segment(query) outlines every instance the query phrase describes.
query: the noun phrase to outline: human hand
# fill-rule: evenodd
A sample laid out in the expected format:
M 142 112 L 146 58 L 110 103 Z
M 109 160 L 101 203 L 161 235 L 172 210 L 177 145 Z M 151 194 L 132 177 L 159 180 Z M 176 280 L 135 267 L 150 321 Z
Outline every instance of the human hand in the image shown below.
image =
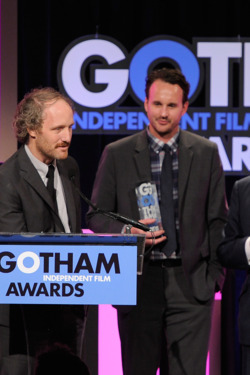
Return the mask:
M 158 244 L 166 240 L 168 238 L 164 235 L 165 231 L 163 230 L 159 230 L 152 232 L 154 231 L 148 231 L 146 232 L 140 229 L 133 227 L 131 229 L 131 234 L 145 234 L 146 236 L 145 246 L 148 247 L 150 247 Z M 143 219 L 138 221 L 146 225 L 150 225 L 154 223 L 155 221 L 155 219 Z

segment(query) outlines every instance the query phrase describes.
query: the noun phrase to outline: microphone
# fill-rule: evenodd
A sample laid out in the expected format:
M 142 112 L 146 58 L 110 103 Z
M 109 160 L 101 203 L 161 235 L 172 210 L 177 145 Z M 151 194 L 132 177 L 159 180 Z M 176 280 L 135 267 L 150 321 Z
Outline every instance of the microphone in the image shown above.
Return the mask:
M 72 183 L 73 184 L 75 189 L 83 200 L 94 210 L 93 215 L 96 214 L 100 214 L 111 218 L 122 222 L 125 224 L 131 225 L 135 227 L 144 231 L 150 231 L 150 228 L 146 225 L 137 221 L 122 215 L 121 214 L 103 210 L 98 207 L 87 198 L 76 185 L 75 182 L 75 176 L 74 172 L 70 171 L 69 174 L 69 178 Z

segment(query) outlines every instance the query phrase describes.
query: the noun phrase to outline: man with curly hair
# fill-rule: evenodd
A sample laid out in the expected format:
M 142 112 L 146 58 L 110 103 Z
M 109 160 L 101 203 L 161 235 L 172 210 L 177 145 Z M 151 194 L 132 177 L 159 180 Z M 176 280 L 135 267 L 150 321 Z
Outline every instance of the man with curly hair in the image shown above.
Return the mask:
M 75 184 L 80 185 L 79 169 L 75 160 L 67 154 L 72 139 L 73 113 L 73 107 L 70 100 L 52 88 L 36 89 L 25 95 L 24 99 L 18 104 L 13 125 L 17 139 L 22 145 L 0 168 L 0 231 L 20 233 L 26 232 L 39 233 L 57 232 L 66 233 L 81 233 L 81 217 L 80 198 L 75 192 L 70 177 L 74 176 Z M 82 306 L 16 305 L 5 305 L 0 307 L 0 317 L 1 373 L 13 375 L 18 374 L 30 374 L 32 370 L 27 368 L 26 355 L 34 357 L 37 350 L 40 350 L 42 345 L 55 342 L 60 342 L 70 347 L 78 355 L 85 319 L 85 310 Z

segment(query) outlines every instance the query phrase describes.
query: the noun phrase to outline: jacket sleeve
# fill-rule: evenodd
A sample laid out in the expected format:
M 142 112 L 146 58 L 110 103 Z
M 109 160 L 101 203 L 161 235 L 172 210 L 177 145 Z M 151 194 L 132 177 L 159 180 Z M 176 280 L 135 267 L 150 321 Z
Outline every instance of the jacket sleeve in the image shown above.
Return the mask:
M 113 149 L 108 144 L 105 148 L 101 157 L 98 168 L 93 188 L 91 200 L 99 209 L 110 212 L 117 212 L 117 203 L 116 174 L 115 157 Z M 87 213 L 86 220 L 89 229 L 97 233 L 121 233 L 124 224 L 116 220 L 102 214 L 96 212 L 91 207 Z
M 225 227 L 223 240 L 218 248 L 218 255 L 221 262 L 225 267 L 239 269 L 246 269 L 250 266 L 248 266 L 247 258 L 245 252 L 245 243 L 247 238 L 250 233 L 250 216 L 246 211 L 250 209 L 245 199 L 244 193 L 241 192 L 240 187 L 239 180 L 234 185 L 231 197 L 229 214 L 227 223 Z M 246 232 L 245 227 L 248 228 L 248 233 Z
M 223 230 L 227 219 L 228 207 L 225 192 L 225 179 L 221 162 L 217 147 L 216 145 L 213 155 L 213 159 L 211 171 L 211 177 L 209 191 L 209 195 L 207 215 L 209 235 L 210 258 L 209 265 L 209 272 L 214 279 L 216 279 L 219 289 L 223 289 L 222 288 L 224 281 L 225 273 L 219 260 L 217 254 L 217 249 L 221 241 L 223 234 Z
M 16 189 L 11 181 L 0 173 L 0 232 L 26 232 L 27 228 L 25 219 L 20 198 L 19 197 Z

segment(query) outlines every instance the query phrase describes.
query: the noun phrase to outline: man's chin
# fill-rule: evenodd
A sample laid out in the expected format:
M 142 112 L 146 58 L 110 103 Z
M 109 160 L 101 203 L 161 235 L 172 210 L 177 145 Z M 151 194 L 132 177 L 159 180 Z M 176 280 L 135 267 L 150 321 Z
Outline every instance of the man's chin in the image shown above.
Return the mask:
M 68 156 L 68 150 L 62 150 L 58 152 L 57 152 L 55 156 L 55 157 L 57 160 L 66 159 Z

